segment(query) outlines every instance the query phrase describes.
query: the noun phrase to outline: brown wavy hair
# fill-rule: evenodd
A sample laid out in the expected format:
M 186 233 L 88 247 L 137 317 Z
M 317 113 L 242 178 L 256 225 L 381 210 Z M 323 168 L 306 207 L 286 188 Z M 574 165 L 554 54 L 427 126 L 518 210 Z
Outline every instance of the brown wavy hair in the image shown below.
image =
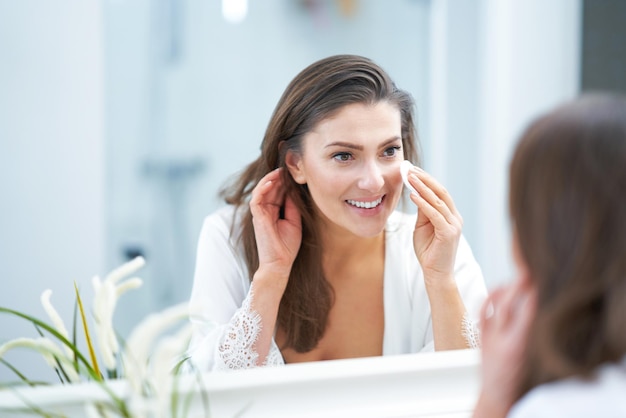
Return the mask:
M 301 156 L 303 137 L 321 121 L 332 116 L 347 105 L 356 103 L 373 104 L 385 101 L 397 107 L 401 115 L 402 144 L 406 158 L 418 164 L 418 144 L 414 121 L 414 103 L 412 97 L 405 91 L 398 89 L 387 73 L 370 59 L 353 55 L 336 55 L 317 61 L 300 72 L 290 83 L 277 104 L 269 123 L 262 142 L 260 156 L 250 164 L 232 181 L 221 189 L 221 195 L 228 204 L 232 204 L 243 212 L 243 224 L 240 239 L 243 245 L 245 258 L 251 280 L 259 265 L 257 248 L 249 205 L 251 191 L 262 177 L 278 167 L 283 167 L 282 175 L 287 194 L 293 199 L 302 217 L 302 243 L 291 270 L 287 286 L 280 303 L 277 324 L 286 334 L 286 346 L 302 353 L 314 349 L 325 331 L 329 312 L 333 302 L 333 289 L 325 278 L 322 269 L 322 250 L 314 210 L 314 204 L 306 185 L 297 184 L 286 169 L 285 156 L 288 150 Z
M 519 397 L 540 384 L 573 376 L 589 378 L 600 364 L 619 361 L 626 353 L 626 97 L 597 93 L 585 95 L 556 109 L 535 121 L 521 137 L 510 166 L 510 212 L 520 251 L 536 287 L 538 296 L 536 317 L 531 326 L 525 361 L 525 372 L 519 388 Z

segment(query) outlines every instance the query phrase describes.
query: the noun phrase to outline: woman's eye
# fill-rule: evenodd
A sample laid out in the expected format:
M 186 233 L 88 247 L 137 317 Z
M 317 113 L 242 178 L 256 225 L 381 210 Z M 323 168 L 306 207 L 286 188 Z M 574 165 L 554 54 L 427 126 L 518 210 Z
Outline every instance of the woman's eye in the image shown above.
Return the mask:
M 341 152 L 333 155 L 333 158 L 341 162 L 346 162 L 351 160 L 352 159 L 352 155 L 349 153 L 345 152 Z
M 390 147 L 384 150 L 384 156 L 388 157 L 392 157 L 396 155 L 401 149 L 401 147 L 399 146 L 393 146 L 395 147 Z

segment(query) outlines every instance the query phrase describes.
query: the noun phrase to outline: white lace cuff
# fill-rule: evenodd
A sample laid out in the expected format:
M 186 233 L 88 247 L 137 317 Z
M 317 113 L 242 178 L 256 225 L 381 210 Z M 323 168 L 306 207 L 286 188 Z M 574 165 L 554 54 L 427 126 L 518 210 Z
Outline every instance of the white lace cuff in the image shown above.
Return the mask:
M 471 348 L 478 348 L 481 346 L 480 337 L 480 331 L 476 323 L 470 319 L 467 312 L 463 315 L 462 322 L 462 334 L 467 344 Z
M 285 365 L 284 360 L 280 351 L 274 340 L 272 339 L 270 350 L 264 363 L 262 364 L 265 366 L 274 366 Z
M 257 312 L 251 309 L 252 290 L 244 300 L 242 306 L 235 312 L 219 342 L 218 349 L 218 354 L 221 360 L 215 369 L 222 370 L 247 369 L 257 367 L 258 355 L 255 349 L 255 344 L 262 329 L 261 318 Z M 280 352 L 273 339 L 267 357 L 263 363 L 262 366 L 277 365 L 283 365 L 284 361 Z

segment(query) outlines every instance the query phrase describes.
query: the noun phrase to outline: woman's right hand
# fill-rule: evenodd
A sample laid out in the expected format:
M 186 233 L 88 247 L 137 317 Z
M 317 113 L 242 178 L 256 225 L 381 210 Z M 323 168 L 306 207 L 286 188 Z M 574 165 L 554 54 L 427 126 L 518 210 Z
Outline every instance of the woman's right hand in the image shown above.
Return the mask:
M 301 244 L 302 236 L 301 215 L 294 203 L 286 194 L 281 174 L 282 167 L 270 172 L 262 178 L 252 191 L 250 205 L 259 258 L 259 269 L 272 275 L 285 279 L 285 285 Z M 280 218 L 281 206 L 284 214 L 283 218 Z

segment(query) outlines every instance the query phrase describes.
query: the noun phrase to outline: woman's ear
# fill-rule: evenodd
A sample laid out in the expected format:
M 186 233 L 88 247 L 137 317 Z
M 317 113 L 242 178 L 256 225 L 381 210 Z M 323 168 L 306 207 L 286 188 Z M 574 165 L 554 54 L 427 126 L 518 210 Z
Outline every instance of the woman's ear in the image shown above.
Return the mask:
M 285 162 L 288 169 L 292 177 L 296 183 L 301 184 L 306 184 L 306 177 L 304 172 L 302 163 L 302 159 L 300 155 L 289 150 L 285 154 Z

